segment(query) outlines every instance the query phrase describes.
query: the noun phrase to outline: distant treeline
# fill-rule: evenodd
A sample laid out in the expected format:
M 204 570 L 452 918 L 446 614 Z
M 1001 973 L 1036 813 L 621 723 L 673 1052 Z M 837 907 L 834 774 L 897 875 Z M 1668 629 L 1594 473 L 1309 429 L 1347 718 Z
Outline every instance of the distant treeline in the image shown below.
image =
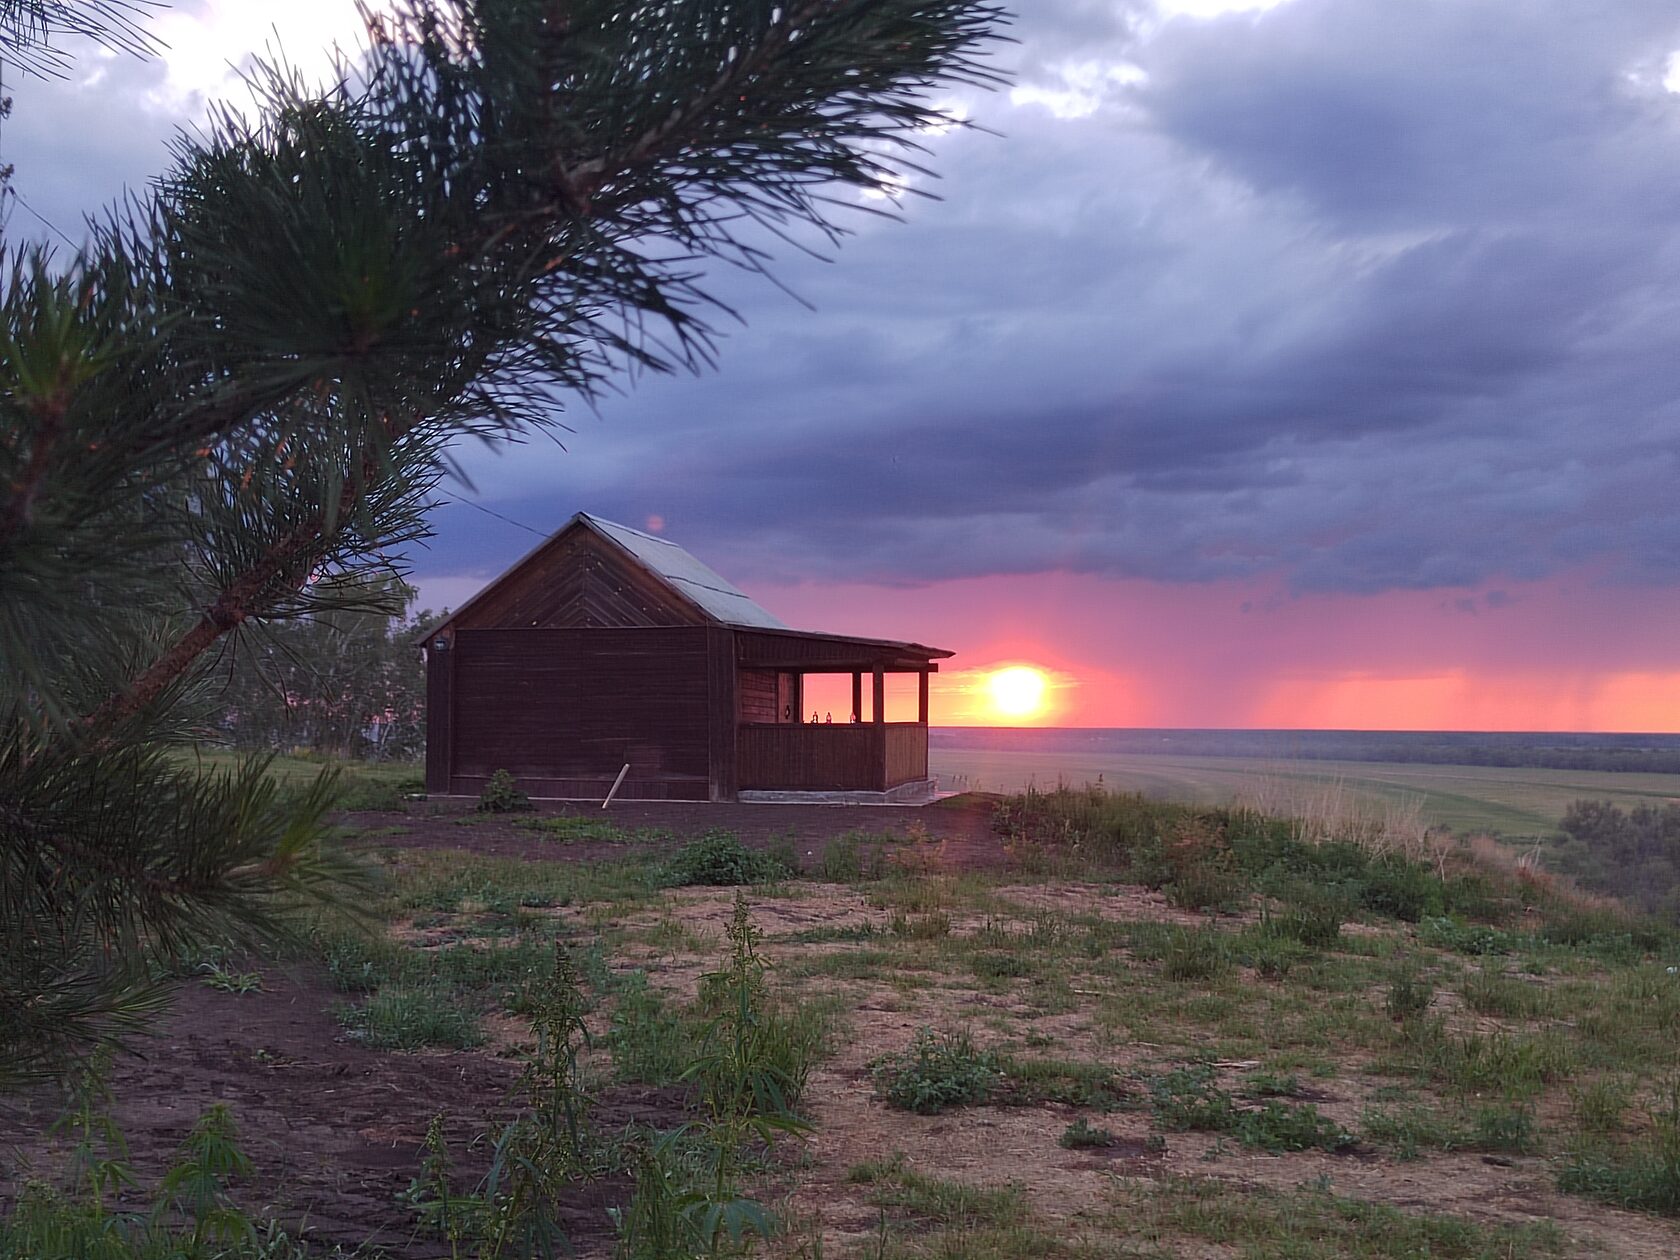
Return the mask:
M 1560 824 L 1563 834 L 1546 853 L 1546 865 L 1571 876 L 1589 889 L 1614 895 L 1643 910 L 1680 919 L 1680 805 L 1638 806 L 1626 811 L 1606 801 L 1582 800 L 1572 803 Z
M 931 745 L 937 748 L 1255 758 L 1260 759 L 1413 763 L 1574 770 L 1680 774 L 1680 735 L 1494 732 L 1388 732 L 1269 730 L 944 727 L 930 732 Z

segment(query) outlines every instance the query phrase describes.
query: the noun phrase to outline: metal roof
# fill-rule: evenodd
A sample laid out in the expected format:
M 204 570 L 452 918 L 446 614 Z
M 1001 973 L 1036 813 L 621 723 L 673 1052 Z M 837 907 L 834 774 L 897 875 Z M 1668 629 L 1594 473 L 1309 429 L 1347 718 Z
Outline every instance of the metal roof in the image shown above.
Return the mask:
M 665 539 L 584 513 L 577 516 L 626 550 L 644 567 L 662 579 L 722 624 L 776 630 L 790 629 L 736 587 L 680 546 Z
M 413 642 L 423 643 L 461 617 L 492 590 L 541 557 L 551 545 L 576 526 L 589 529 L 623 549 L 635 563 L 720 624 L 742 629 L 777 634 L 790 638 L 889 649 L 909 657 L 926 660 L 951 657 L 951 652 L 911 642 L 833 635 L 790 628 L 681 546 L 659 537 L 579 511 L 558 530 L 458 608 L 416 633 Z

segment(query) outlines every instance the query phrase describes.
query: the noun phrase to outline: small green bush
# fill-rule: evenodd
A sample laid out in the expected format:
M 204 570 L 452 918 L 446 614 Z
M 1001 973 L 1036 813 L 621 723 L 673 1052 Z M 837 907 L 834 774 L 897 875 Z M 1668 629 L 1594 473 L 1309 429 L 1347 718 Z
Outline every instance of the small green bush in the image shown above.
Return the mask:
M 1361 907 L 1377 914 L 1415 924 L 1427 915 L 1440 915 L 1446 909 L 1442 882 L 1434 872 L 1419 864 L 1391 856 L 1371 862 L 1359 884 L 1358 900 Z
M 1158 1126 L 1172 1132 L 1206 1131 L 1229 1132 L 1234 1127 L 1236 1111 L 1233 1097 L 1216 1086 L 1212 1067 L 1193 1066 L 1173 1070 L 1152 1080 L 1148 1086 L 1153 1116 Z
M 815 873 L 816 877 L 827 882 L 851 884 L 882 879 L 889 870 L 886 841 L 863 833 L 851 832 L 830 840 L 824 849 Z
M 504 769 L 498 769 L 492 775 L 482 790 L 475 807 L 478 813 L 492 813 L 527 812 L 533 809 L 529 796 L 519 787 L 511 773 Z
M 1269 1098 L 1258 1109 L 1237 1111 L 1232 1131 L 1245 1146 L 1275 1154 L 1318 1149 L 1334 1152 L 1355 1144 L 1353 1136 L 1318 1111 L 1312 1104 L 1293 1104 Z
M 1066 1127 L 1058 1140 L 1058 1144 L 1065 1149 L 1097 1149 L 1110 1147 L 1115 1144 L 1115 1137 L 1109 1130 L 1091 1125 L 1086 1117 L 1081 1116 Z
M 666 868 L 665 881 L 672 886 L 737 886 L 770 883 L 790 876 L 796 872 L 790 855 L 778 852 L 754 850 L 745 846 L 733 832 L 719 829 L 711 829 L 684 845 L 671 859 Z
M 875 1087 L 890 1105 L 921 1114 L 933 1114 L 955 1106 L 983 1104 L 1004 1078 L 994 1051 L 978 1051 L 968 1033 L 937 1033 L 923 1027 L 905 1052 L 882 1056 L 871 1065 Z

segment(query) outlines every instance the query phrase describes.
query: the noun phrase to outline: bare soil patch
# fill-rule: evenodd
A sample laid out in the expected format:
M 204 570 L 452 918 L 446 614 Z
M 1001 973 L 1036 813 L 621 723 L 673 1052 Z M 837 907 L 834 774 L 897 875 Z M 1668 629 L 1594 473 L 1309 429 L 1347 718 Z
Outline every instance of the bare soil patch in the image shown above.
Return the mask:
M 581 803 L 541 803 L 529 814 L 477 815 L 470 800 L 425 801 L 406 813 L 368 812 L 344 815 L 342 821 L 356 832 L 352 843 L 410 848 L 463 850 L 477 854 L 530 860 L 595 861 L 624 855 L 625 844 L 590 840 L 561 841 L 520 824 L 524 820 L 563 817 L 609 823 L 627 833 L 659 833 L 683 839 L 714 828 L 734 832 L 746 846 L 761 849 L 790 844 L 803 868 L 816 865 L 829 841 L 853 831 L 908 839 L 924 835 L 936 842 L 939 864 L 950 870 L 997 869 L 1005 862 L 1003 846 L 991 827 L 996 797 L 967 793 L 920 807 L 885 806 L 663 802 L 616 802 L 607 810 Z
M 312 967 L 267 970 L 262 993 L 231 995 L 189 983 L 142 1057 L 119 1059 L 111 1070 L 112 1114 L 127 1140 L 141 1187 L 125 1196 L 129 1206 L 142 1206 L 199 1114 L 216 1102 L 228 1104 L 256 1170 L 255 1183 L 239 1188 L 239 1198 L 251 1207 L 275 1205 L 284 1219 L 306 1224 L 313 1239 L 352 1247 L 370 1239 L 404 1260 L 427 1260 L 448 1254 L 445 1246 L 414 1236 L 415 1215 L 399 1198 L 421 1170 L 422 1145 L 431 1118 L 443 1112 L 455 1166 L 470 1177 L 483 1168 L 484 1151 L 468 1146 L 471 1138 L 510 1114 L 504 1102 L 517 1077 L 517 1066 L 491 1052 L 402 1054 L 369 1049 L 350 1039 L 331 1014 L 343 1000 Z M 45 1135 L 61 1109 L 55 1097 L 36 1094 L 0 1109 L 0 1145 L 10 1164 L 55 1171 L 62 1144 Z M 595 1113 L 597 1128 L 611 1132 L 633 1122 L 670 1126 L 684 1115 L 681 1092 L 616 1087 L 602 1095 Z M 606 1207 L 628 1199 L 629 1180 L 615 1177 L 580 1189 L 566 1221 L 581 1255 L 609 1254 L 612 1248 Z

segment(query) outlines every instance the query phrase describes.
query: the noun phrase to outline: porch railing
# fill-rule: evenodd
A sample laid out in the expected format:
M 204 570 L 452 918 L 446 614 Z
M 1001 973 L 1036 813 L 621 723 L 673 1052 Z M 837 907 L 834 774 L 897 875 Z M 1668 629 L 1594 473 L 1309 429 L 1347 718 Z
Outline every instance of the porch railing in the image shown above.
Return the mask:
M 927 776 L 927 727 L 919 723 L 854 724 L 742 724 L 737 727 L 737 780 L 741 790 L 842 791 L 880 791 Z

